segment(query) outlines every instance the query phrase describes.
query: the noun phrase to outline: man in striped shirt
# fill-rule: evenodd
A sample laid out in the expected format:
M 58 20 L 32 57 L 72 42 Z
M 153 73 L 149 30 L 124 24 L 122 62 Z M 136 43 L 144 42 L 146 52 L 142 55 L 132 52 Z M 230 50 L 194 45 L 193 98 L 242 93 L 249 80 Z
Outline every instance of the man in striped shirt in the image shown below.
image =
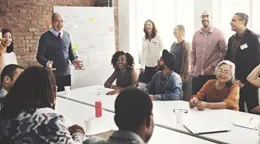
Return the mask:
M 212 26 L 211 23 L 212 18 L 210 12 L 206 11 L 205 9 L 202 13 L 201 18 L 201 22 L 203 26 L 202 28 L 195 32 L 192 42 L 191 63 L 191 70 L 193 78 L 192 81 L 192 94 L 196 94 L 205 83 L 210 79 L 211 79 L 215 78 L 215 68 L 218 64 L 218 63 L 224 59 L 226 52 L 226 48 L 227 48 L 223 32 L 222 32 L 218 29 Z

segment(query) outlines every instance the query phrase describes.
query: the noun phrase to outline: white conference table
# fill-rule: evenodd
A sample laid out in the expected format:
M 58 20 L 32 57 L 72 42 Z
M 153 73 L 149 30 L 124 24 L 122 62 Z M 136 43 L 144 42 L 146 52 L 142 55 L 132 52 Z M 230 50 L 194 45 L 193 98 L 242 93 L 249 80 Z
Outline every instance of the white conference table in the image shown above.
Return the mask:
M 185 127 L 176 125 L 176 120 L 174 112 L 173 114 L 173 109 L 187 109 L 189 112 L 185 115 L 184 122 L 193 122 L 194 124 L 199 123 L 205 123 L 215 125 L 217 124 L 229 126 L 232 130 L 229 132 L 217 133 L 197 135 L 193 135 L 194 136 L 211 141 L 219 143 L 223 143 L 246 144 L 244 143 L 253 144 L 260 144 L 259 138 L 254 130 L 243 128 L 237 126 L 233 126 L 232 122 L 237 119 L 246 116 L 251 116 L 260 119 L 260 116 L 246 113 L 229 110 L 224 109 L 220 110 L 209 110 L 199 111 L 195 109 L 190 109 L 188 103 L 184 101 L 154 101 L 153 104 L 154 108 L 153 109 L 155 124 L 158 126 L 183 133 L 185 134 L 192 135 Z M 116 95 L 105 95 L 107 91 L 111 91 L 111 89 L 104 88 L 103 86 L 90 86 L 88 87 L 80 88 L 71 90 L 69 94 L 59 93 L 58 95 L 76 102 L 83 103 L 89 105 L 94 106 L 95 101 L 101 100 L 103 109 L 114 113 L 114 102 L 116 98 Z
M 219 143 L 223 143 L 246 144 L 260 144 L 260 141 L 256 131 L 249 129 L 236 126 L 233 125 L 233 122 L 238 119 L 248 116 L 260 120 L 260 116 L 231 110 L 226 109 L 212 110 L 207 109 L 203 111 L 199 111 L 196 109 L 190 109 L 188 102 L 182 101 L 154 101 L 154 115 L 155 121 L 158 125 L 162 125 L 163 127 L 167 127 L 174 130 L 185 133 L 190 134 L 190 133 L 184 126 L 180 126 L 176 124 L 176 117 L 174 113 L 173 114 L 173 109 L 187 109 L 188 111 L 184 118 L 184 122 L 191 123 L 195 125 L 199 123 L 201 124 L 214 125 L 220 125 L 231 128 L 231 131 L 227 132 L 216 133 L 206 134 L 197 135 L 198 137 L 208 139 L 214 140 Z
M 117 130 L 117 128 L 115 124 L 114 123 L 114 113 L 108 112 L 103 110 L 102 113 L 102 117 L 98 118 L 94 117 L 95 112 L 95 108 L 94 107 L 83 104 L 78 103 L 73 101 L 58 97 L 57 99 L 56 110 L 65 117 L 65 118 L 70 123 L 66 124 L 69 126 L 75 124 L 76 124 L 80 125 L 86 129 L 84 121 L 90 118 L 92 118 L 91 125 L 91 127 L 86 130 L 87 134 L 95 134 L 111 130 Z M 149 144 L 156 144 L 160 143 L 167 144 L 172 143 L 191 144 L 212 144 L 212 142 L 211 142 L 191 136 L 174 131 L 163 128 L 156 126 L 155 125 L 153 134 L 149 142 Z

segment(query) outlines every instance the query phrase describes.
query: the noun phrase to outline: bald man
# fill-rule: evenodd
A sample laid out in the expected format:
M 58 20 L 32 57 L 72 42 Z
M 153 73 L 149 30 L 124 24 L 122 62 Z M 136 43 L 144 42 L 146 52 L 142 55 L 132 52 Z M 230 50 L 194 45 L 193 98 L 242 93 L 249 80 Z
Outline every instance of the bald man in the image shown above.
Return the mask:
M 83 67 L 82 62 L 78 60 L 72 50 L 72 45 L 69 33 L 63 30 L 63 17 L 58 13 L 53 13 L 52 18 L 52 28 L 43 34 L 41 36 L 39 42 L 37 55 L 36 57 L 38 62 L 45 67 L 49 68 L 49 69 L 53 70 L 54 73 L 56 77 L 56 82 L 58 87 L 58 91 L 64 91 L 64 86 L 71 86 L 71 73 L 70 62 L 73 64 L 76 69 L 82 69 Z

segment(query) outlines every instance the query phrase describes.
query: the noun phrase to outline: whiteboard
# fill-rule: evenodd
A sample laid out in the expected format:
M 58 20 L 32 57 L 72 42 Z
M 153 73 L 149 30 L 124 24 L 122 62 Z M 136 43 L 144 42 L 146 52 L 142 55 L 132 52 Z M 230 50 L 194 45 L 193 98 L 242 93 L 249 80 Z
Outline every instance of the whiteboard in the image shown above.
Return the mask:
M 55 6 L 53 11 L 59 13 L 63 16 L 64 24 L 64 30 L 69 32 L 72 41 L 73 49 L 76 49 L 76 53 L 83 62 L 85 66 L 85 70 L 74 70 L 73 65 L 72 68 L 71 74 L 72 76 L 72 88 L 76 88 L 93 85 L 103 85 L 105 81 L 113 72 L 113 68 L 110 62 L 113 55 L 115 51 L 115 42 L 114 25 L 114 21 L 113 8 L 109 7 L 81 7 L 59 6 Z

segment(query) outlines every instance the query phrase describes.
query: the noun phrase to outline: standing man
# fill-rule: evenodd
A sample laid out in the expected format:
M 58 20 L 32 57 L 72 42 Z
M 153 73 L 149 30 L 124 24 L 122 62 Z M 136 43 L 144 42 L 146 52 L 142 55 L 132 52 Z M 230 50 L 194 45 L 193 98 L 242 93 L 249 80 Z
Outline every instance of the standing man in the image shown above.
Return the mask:
M 38 62 L 45 67 L 46 67 L 54 71 L 56 77 L 56 81 L 58 88 L 57 92 L 58 91 L 64 91 L 64 86 L 70 86 L 71 84 L 70 62 L 68 61 L 71 61 L 75 68 L 79 69 L 83 68 L 82 62 L 77 59 L 72 50 L 72 46 L 70 36 L 68 32 L 64 31 L 63 30 L 63 20 L 62 16 L 58 13 L 53 13 L 52 18 L 52 28 L 46 32 L 40 37 L 37 56 L 36 57 Z
M 227 55 L 226 55 L 225 59 L 232 61 L 236 66 L 236 75 L 235 73 L 236 82 L 240 87 L 240 96 L 239 105 L 240 111 L 245 111 L 244 104 L 246 101 L 247 108 L 250 113 L 252 109 L 258 105 L 258 88 L 249 83 L 246 79 L 247 77 L 254 68 L 259 64 L 260 64 L 260 51 L 259 36 L 248 29 L 246 28 L 248 21 L 248 17 L 249 16 L 244 13 L 235 13 L 230 24 L 231 24 L 231 29 L 237 33 L 235 34 L 229 38 L 228 45 Z
M 210 79 L 216 78 L 215 77 L 215 69 L 219 62 L 223 60 L 226 53 L 226 44 L 225 39 L 223 34 L 220 30 L 216 28 L 211 25 L 212 18 L 210 13 L 206 10 L 205 9 L 202 13 L 201 18 L 201 22 L 203 26 L 203 27 L 196 32 L 195 33 L 193 37 L 192 45 L 191 60 L 191 70 L 193 78 L 192 81 L 192 93 L 193 95 L 197 93 L 206 82 Z

